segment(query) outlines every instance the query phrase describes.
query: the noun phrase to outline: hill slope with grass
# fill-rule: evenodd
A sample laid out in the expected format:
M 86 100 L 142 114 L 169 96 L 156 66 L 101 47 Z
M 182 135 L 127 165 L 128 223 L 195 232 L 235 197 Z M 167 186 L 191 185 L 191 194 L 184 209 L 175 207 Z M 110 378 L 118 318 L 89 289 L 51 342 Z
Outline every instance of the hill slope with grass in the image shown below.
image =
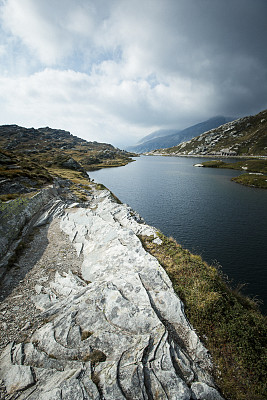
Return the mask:
M 26 128 L 15 125 L 4 125 L 0 127 L 0 148 L 5 151 L 10 151 L 14 154 L 30 156 L 32 161 L 37 163 L 45 167 L 64 166 L 74 169 L 78 167 L 77 163 L 81 164 L 83 168 L 87 171 L 101 168 L 125 165 L 131 161 L 133 154 L 114 147 L 110 144 L 94 142 L 89 142 L 73 135 L 66 131 L 58 129 L 54 129 L 47 127 L 37 129 L 31 128 Z
M 214 129 L 207 131 L 198 136 L 193 138 L 189 141 L 184 142 L 176 146 L 161 150 L 159 153 L 169 155 L 175 155 L 222 156 L 267 156 L 267 110 L 265 110 L 253 116 L 249 116 L 232 121 Z M 156 150 L 154 154 L 158 153 Z

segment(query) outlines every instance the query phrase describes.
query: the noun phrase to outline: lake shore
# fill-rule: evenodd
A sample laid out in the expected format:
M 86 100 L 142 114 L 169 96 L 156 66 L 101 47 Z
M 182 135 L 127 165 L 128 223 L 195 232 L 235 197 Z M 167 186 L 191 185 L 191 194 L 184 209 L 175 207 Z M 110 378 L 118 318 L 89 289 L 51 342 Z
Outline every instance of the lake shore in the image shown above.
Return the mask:
M 267 217 L 266 200 L 267 191 L 247 187 L 231 182 L 231 178 L 240 175 L 240 171 L 236 170 L 213 168 L 197 168 L 192 165 L 198 162 L 202 163 L 205 159 L 170 157 L 147 157 L 141 156 L 136 161 L 122 168 L 114 169 L 105 169 L 89 174 L 96 181 L 101 182 L 111 189 L 122 201 L 128 204 L 143 216 L 148 223 L 159 228 L 167 236 L 172 236 L 184 247 L 195 253 L 200 254 L 207 263 L 220 264 L 234 285 L 245 284 L 243 292 L 252 297 L 256 296 L 264 302 L 262 310 L 266 312 L 266 264 L 266 239 L 267 231 L 265 222 Z
M 1 313 L 3 317 L 2 330 L 0 335 L 2 352 L 0 356 L 1 384 L 0 389 L 1 399 L 9 399 L 13 395 L 20 399 L 28 398 L 54 400 L 59 392 L 62 399 L 70 392 L 72 400 L 79 400 L 85 396 L 95 399 L 127 399 L 126 392 L 136 393 L 136 398 L 141 398 L 143 392 L 163 399 L 174 398 L 178 393 L 183 400 L 188 400 L 202 393 L 217 400 L 222 400 L 211 375 L 212 367 L 210 356 L 185 316 L 183 304 L 174 291 L 170 279 L 156 259 L 145 250 L 137 236 L 153 238 L 153 243 L 161 245 L 156 229 L 145 224 L 141 217 L 127 206 L 117 202 L 111 192 L 102 186 L 88 182 L 87 199 L 81 202 L 70 192 L 68 197 L 58 198 L 59 193 L 54 192 L 55 197 L 47 210 L 39 216 L 32 233 L 18 253 L 4 276 L 2 288 Z M 61 181 L 61 189 L 68 189 L 68 183 Z
M 162 275 L 161 268 L 169 275 L 164 278 L 165 285 L 169 278 L 172 287 L 178 297 L 172 297 L 172 305 L 162 307 L 165 290 L 156 279 L 157 294 L 152 294 L 152 270 L 149 270 L 147 282 L 141 281 L 148 294 L 148 301 L 163 327 L 156 347 L 161 348 L 167 329 L 170 340 L 177 340 L 180 346 L 185 339 L 185 332 L 179 324 L 185 318 L 198 334 L 207 349 L 211 352 L 213 361 L 213 378 L 225 397 L 243 400 L 246 396 L 264 398 L 264 342 L 267 321 L 260 313 L 255 302 L 230 289 L 217 269 L 183 248 L 172 239 L 166 237 L 154 228 L 144 224 L 138 215 L 127 206 L 118 204 L 116 199 L 103 185 L 95 183 L 76 173 L 72 176 L 69 171 L 69 179 L 64 178 L 59 181 L 60 205 L 60 214 L 54 214 L 57 208 L 50 204 L 51 215 L 47 210 L 39 216 L 36 235 L 30 236 L 11 260 L 3 289 L 7 291 L 0 310 L 4 319 L 2 338 L 5 347 L 10 340 L 21 341 L 26 345 L 14 344 L 6 350 L 1 362 L 6 381 L 2 382 L 2 399 L 9 398 L 6 389 L 12 392 L 14 388 L 14 376 L 10 378 L 9 371 L 20 373 L 21 379 L 16 378 L 16 384 L 23 396 L 24 389 L 30 393 L 36 389 L 45 392 L 51 376 L 39 374 L 40 359 L 35 365 L 40 350 L 49 355 L 48 359 L 41 359 L 46 372 L 52 367 L 57 370 L 54 383 L 61 391 L 62 367 L 67 378 L 66 385 L 79 396 L 80 382 L 70 379 L 69 370 L 81 371 L 79 353 L 84 357 L 82 366 L 83 378 L 90 369 L 90 390 L 97 396 L 104 391 L 107 399 L 109 384 L 106 379 L 104 366 L 111 362 L 115 346 L 110 354 L 108 348 L 97 345 L 90 354 L 80 353 L 86 349 L 87 342 L 93 340 L 96 329 L 89 320 L 90 329 L 85 318 L 79 331 L 72 331 L 76 319 L 63 329 L 62 325 L 62 312 L 73 304 L 74 298 L 68 296 L 72 294 L 81 298 L 100 282 L 101 291 L 96 293 L 95 301 L 85 304 L 93 304 L 103 296 L 102 277 L 102 268 L 108 272 L 109 291 L 111 282 L 119 287 L 118 296 L 123 298 L 117 312 L 110 314 L 111 322 L 116 324 L 116 332 L 122 323 L 124 331 L 129 318 L 118 317 L 118 312 L 124 310 L 124 302 L 129 300 L 129 289 L 111 279 L 112 266 L 119 257 L 129 259 L 129 273 L 138 262 L 132 259 L 134 253 L 147 254 L 145 262 L 140 259 L 141 271 L 147 263 L 151 254 L 153 266 L 156 261 L 157 271 Z M 184 379 L 190 381 L 187 391 L 189 400 L 193 389 L 195 394 L 200 390 L 211 391 L 214 399 L 221 399 L 220 395 L 213 391 L 212 384 L 207 375 L 193 369 L 191 360 L 189 364 L 179 364 L 185 374 Z M 66 365 L 66 353 L 58 352 L 58 344 L 50 343 L 50 336 L 58 337 L 60 344 L 65 336 L 58 333 L 50 335 L 50 329 L 60 332 L 66 331 L 73 342 L 66 342 L 65 347 L 77 345 L 77 339 L 83 349 L 71 356 Z M 14 356 L 12 362 L 7 361 L 8 351 L 19 356 L 21 348 L 23 359 L 33 360 L 32 346 L 37 345 L 33 363 L 17 366 Z M 183 301 L 170 318 L 179 318 L 179 323 L 168 322 L 165 313 L 173 312 L 173 303 L 177 304 L 178 298 Z M 109 253 L 113 239 L 119 246 L 115 258 Z M 118 242 L 113 234 L 118 229 L 123 236 L 128 225 L 130 237 L 120 236 Z M 84 265 L 88 238 L 90 242 L 88 249 L 90 257 Z M 138 247 L 138 252 L 131 253 L 133 243 Z M 142 355 L 142 368 L 148 368 L 145 360 Z M 174 329 L 175 325 L 181 338 L 178 340 Z M 120 282 L 123 275 L 120 269 L 118 277 Z M 119 365 L 126 365 L 119 356 Z M 69 316 L 64 314 L 63 320 L 69 321 Z M 122 380 L 118 386 L 129 384 Z M 141 321 L 140 330 L 146 325 Z M 47 398 L 54 398 L 54 391 Z M 190 359 L 197 356 L 191 352 Z M 68 208 L 64 213 L 64 202 Z M 84 224 L 85 218 L 89 218 L 88 223 Z M 153 352 L 150 343 L 149 354 Z M 131 246 L 126 252 L 126 244 Z M 133 230 L 138 237 L 132 235 Z M 36 245 L 40 251 L 36 253 Z M 87 269 L 88 261 L 91 267 Z M 71 273 L 67 269 L 70 265 Z
M 267 156 L 260 156 L 262 155 L 256 156 L 249 156 L 251 155 L 246 156 L 242 156 L 234 155 L 235 156 L 227 155 L 226 156 L 220 155 L 216 155 L 206 154 L 208 155 L 200 154 L 195 154 L 189 155 L 185 154 L 169 153 L 168 154 L 164 153 L 154 153 L 154 155 L 151 151 L 151 153 L 145 153 L 141 155 L 148 156 L 156 156 L 173 157 L 177 157 L 196 158 L 207 158 L 230 159 L 248 159 L 252 158 L 259 159 L 267 159 Z

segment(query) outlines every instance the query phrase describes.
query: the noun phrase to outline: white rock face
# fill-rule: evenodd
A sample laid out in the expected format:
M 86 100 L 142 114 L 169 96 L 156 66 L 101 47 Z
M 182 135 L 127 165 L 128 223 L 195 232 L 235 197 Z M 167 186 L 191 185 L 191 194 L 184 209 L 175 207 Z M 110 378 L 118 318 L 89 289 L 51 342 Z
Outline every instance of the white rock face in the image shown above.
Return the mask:
M 82 280 L 70 272 L 64 276 L 56 274 L 55 281 L 50 283 L 51 292 L 34 296 L 34 300 L 43 312 L 44 325 L 34 333 L 29 343 L 9 344 L 1 356 L 0 367 L 6 389 L 9 394 L 17 392 L 17 399 L 44 399 L 98 399 L 113 400 L 168 399 L 172 400 L 209 399 L 222 399 L 214 387 L 210 374 L 211 362 L 206 350 L 187 320 L 183 310 L 183 304 L 174 292 L 169 278 L 156 259 L 144 250 L 137 235 L 153 235 L 160 246 L 155 229 L 141 222 L 140 217 L 128 207 L 114 202 L 107 190 L 96 192 L 90 208 L 77 208 L 67 209 L 61 219 L 61 228 L 70 238 L 77 250 L 77 256 L 83 256 Z

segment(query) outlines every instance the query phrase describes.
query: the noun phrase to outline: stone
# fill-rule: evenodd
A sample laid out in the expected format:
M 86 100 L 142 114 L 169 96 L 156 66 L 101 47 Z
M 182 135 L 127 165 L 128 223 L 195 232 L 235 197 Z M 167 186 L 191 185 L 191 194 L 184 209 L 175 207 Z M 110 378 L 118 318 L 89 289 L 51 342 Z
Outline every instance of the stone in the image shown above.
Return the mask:
M 31 327 L 31 323 L 29 322 L 27 322 L 21 330 L 23 331 L 27 330 Z
M 12 365 L 6 373 L 4 377 L 5 384 L 6 390 L 8 394 L 11 394 L 20 390 L 24 390 L 30 386 L 32 386 L 35 382 L 32 372 L 32 370 L 30 366 L 15 365 Z
M 52 218 L 61 213 L 62 211 L 66 206 L 66 204 L 64 204 L 64 202 L 58 199 L 59 200 L 55 200 L 50 204 L 49 205 L 48 209 L 44 212 L 42 214 L 35 223 L 34 226 L 35 227 L 39 227 L 48 223 L 51 222 Z
M 202 382 L 194 382 L 191 387 L 191 389 L 193 393 L 193 399 L 196 400 L 223 400 L 223 399 L 215 388 L 211 387 L 206 384 Z
M 155 244 L 161 245 L 162 244 L 162 240 L 159 238 L 155 238 L 153 241 L 154 245 Z
M 126 204 L 117 204 L 107 189 L 93 192 L 93 198 L 88 207 L 65 208 L 65 214 L 59 214 L 61 228 L 83 259 L 81 278 L 69 272 L 60 274 L 56 272 L 53 282 L 46 282 L 45 293 L 36 294 L 32 299 L 41 312 L 38 318 L 44 322 L 34 332 L 27 343 L 18 344 L 12 343 L 7 346 L 1 356 L 0 364 L 4 378 L 4 385 L 21 400 L 58 399 L 94 399 L 117 400 L 130 398 L 135 400 L 156 398 L 177 400 L 204 399 L 203 394 L 215 400 L 222 400 L 215 387 L 210 373 L 212 364 L 208 353 L 185 316 L 183 304 L 174 291 L 169 277 L 155 258 L 145 251 L 137 235 L 153 236 L 159 245 L 156 228 L 147 225 Z M 16 370 L 19 375 L 12 387 L 8 371 Z M 21 378 L 25 374 L 24 387 Z
M 82 168 L 80 164 L 71 157 L 70 156 L 67 160 L 61 163 L 62 167 L 75 170 L 80 171 Z
M 3 330 L 7 330 L 7 323 L 5 322 L 2 323 L 2 328 Z
M 54 301 L 56 301 L 56 296 L 52 293 L 50 294 L 41 294 L 32 297 L 32 300 L 35 305 L 36 308 L 42 311 L 44 311 L 49 308 L 50 308 Z
M 36 284 L 35 286 L 35 290 L 37 294 L 40 294 L 42 290 L 43 286 Z

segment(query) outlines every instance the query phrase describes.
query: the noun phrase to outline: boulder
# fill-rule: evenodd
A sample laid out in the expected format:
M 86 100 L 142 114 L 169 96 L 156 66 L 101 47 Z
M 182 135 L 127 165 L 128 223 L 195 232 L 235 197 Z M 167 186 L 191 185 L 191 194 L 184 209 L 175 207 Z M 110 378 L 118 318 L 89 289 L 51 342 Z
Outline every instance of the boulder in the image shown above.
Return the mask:
M 81 165 L 71 157 L 66 160 L 67 161 L 62 162 L 61 166 L 65 168 L 79 171 L 82 169 Z

